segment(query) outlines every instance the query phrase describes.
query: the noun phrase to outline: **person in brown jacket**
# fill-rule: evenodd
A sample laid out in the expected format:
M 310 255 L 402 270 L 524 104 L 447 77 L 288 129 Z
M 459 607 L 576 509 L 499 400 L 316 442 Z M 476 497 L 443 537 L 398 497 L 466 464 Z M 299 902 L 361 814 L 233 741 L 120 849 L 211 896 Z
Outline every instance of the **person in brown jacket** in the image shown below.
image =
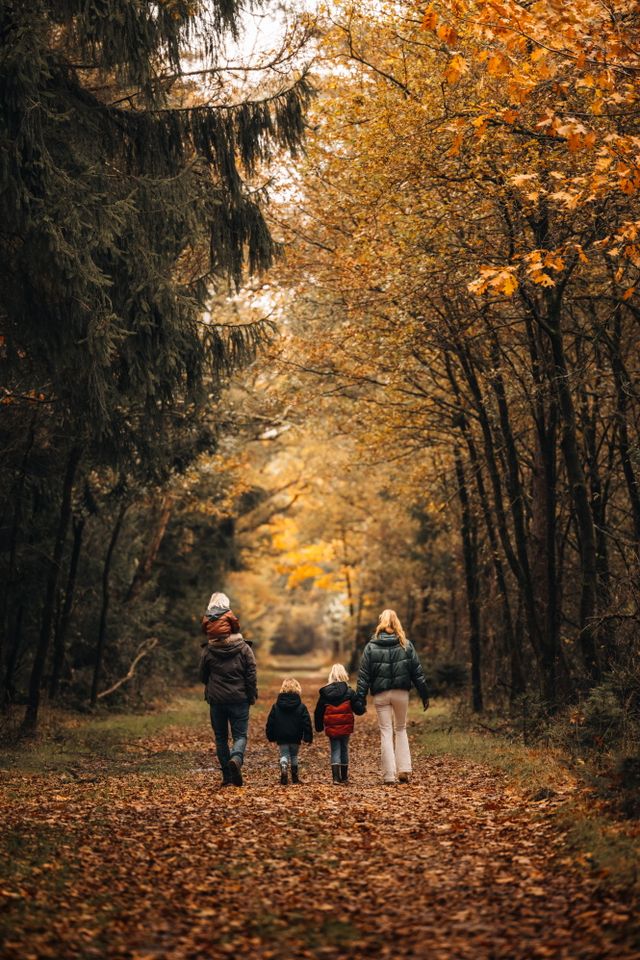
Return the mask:
M 223 776 L 222 786 L 243 786 L 242 766 L 246 749 L 250 706 L 257 700 L 257 678 L 255 657 L 251 648 L 238 632 L 223 636 L 211 636 L 204 646 L 200 662 L 200 679 L 205 685 L 205 698 L 210 706 L 210 717 L 215 739 L 217 756 Z M 229 734 L 231 734 L 232 745 L 229 749 Z

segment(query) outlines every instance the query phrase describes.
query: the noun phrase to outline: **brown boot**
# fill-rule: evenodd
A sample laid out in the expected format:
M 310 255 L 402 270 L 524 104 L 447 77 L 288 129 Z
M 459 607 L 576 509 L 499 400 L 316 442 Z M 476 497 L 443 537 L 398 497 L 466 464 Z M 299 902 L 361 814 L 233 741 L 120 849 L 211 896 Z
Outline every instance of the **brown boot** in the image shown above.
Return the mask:
M 341 782 L 345 784 L 349 783 L 348 776 L 348 764 L 341 764 L 340 768 L 341 774 Z
M 333 784 L 342 784 L 341 771 L 341 764 L 331 764 L 332 772 Z

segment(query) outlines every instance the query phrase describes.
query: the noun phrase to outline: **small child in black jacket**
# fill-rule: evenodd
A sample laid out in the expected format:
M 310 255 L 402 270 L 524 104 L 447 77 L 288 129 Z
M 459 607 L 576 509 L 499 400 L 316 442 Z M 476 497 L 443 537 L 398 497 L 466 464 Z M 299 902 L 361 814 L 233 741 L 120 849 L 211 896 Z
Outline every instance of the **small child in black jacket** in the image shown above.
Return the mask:
M 308 710 L 301 700 L 301 687 L 298 681 L 293 678 L 286 678 L 283 682 L 276 702 L 272 707 L 266 723 L 266 734 L 268 741 L 278 743 L 280 755 L 281 785 L 287 785 L 289 765 L 291 769 L 291 783 L 299 784 L 298 755 L 301 742 L 311 743 L 313 739 L 311 720 Z

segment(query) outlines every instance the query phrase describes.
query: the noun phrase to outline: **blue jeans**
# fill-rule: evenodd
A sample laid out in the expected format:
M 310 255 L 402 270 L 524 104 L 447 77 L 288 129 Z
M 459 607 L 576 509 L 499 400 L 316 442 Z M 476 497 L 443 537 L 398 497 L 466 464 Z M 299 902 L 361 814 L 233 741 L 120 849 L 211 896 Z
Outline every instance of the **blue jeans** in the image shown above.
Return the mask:
M 349 736 L 334 737 L 330 737 L 331 761 L 331 765 L 347 765 L 349 761 L 348 747 L 349 741 Z
M 228 767 L 230 758 L 233 757 L 242 765 L 246 748 L 249 717 L 249 704 L 247 700 L 229 703 L 210 703 L 210 711 L 211 723 L 214 733 L 218 760 L 224 776 L 228 777 Z M 229 727 L 231 732 L 232 746 L 231 752 L 229 748 Z
M 298 767 L 298 754 L 300 745 L 296 743 L 287 744 L 279 743 L 278 746 L 280 754 L 280 763 L 287 766 L 290 762 L 291 767 Z

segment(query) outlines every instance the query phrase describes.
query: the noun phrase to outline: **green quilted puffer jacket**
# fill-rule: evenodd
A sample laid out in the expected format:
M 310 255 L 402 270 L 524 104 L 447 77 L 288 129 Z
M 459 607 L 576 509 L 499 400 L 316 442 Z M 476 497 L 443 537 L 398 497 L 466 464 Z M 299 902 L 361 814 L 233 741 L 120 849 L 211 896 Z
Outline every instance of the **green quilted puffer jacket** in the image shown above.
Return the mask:
M 374 695 L 392 689 L 410 689 L 414 685 L 423 703 L 429 698 L 425 674 L 412 642 L 407 641 L 407 647 L 402 646 L 397 635 L 382 632 L 370 640 L 364 650 L 358 676 L 357 687 L 357 696 L 364 699 L 369 691 Z

